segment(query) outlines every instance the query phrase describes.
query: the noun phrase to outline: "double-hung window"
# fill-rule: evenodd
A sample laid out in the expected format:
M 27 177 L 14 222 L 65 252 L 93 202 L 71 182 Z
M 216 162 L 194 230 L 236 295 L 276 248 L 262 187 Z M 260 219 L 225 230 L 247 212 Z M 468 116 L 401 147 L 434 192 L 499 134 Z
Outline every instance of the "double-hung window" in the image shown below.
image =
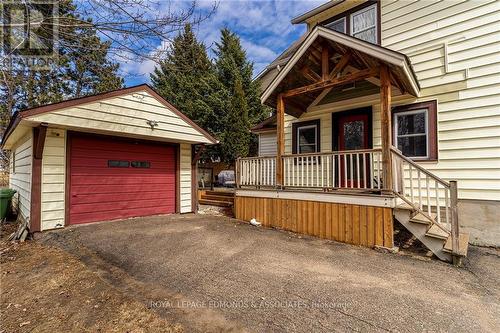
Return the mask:
M 306 153 L 310 153 L 317 152 L 317 144 L 316 140 L 317 132 L 317 126 L 313 125 L 306 126 L 300 127 L 299 126 L 297 135 L 298 139 L 297 144 L 297 150 L 299 154 Z
M 293 132 L 292 139 L 292 152 L 295 153 L 302 154 L 320 152 L 320 119 L 316 120 L 293 123 L 292 128 Z
M 400 106 L 393 109 L 393 137 L 394 145 L 406 156 L 414 159 L 423 160 L 433 160 L 437 159 L 437 150 L 436 111 L 436 101 L 420 103 L 410 105 Z

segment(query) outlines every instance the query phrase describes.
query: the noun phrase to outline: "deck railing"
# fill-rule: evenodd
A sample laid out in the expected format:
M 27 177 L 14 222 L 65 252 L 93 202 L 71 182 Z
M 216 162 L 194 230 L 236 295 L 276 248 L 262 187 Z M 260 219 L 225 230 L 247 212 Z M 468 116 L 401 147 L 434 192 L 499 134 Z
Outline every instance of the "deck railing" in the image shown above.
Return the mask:
M 457 185 L 456 181 L 452 181 L 448 182 L 441 179 L 402 154 L 400 151 L 393 147 L 391 151 L 394 183 L 394 192 L 404 201 L 425 216 L 443 230 L 449 232 L 452 238 L 452 250 L 455 254 L 458 250 L 458 246 L 459 231 L 457 207 Z
M 286 155 L 282 156 L 283 174 L 283 186 L 289 188 L 341 189 L 364 190 L 383 190 L 381 149 L 364 150 Z M 249 187 L 271 187 L 276 186 L 276 156 L 260 157 L 239 158 L 237 162 L 237 178 L 238 186 Z
M 364 190 L 369 189 L 382 189 L 383 185 L 381 181 L 382 178 L 381 149 L 364 150 L 302 154 L 283 155 L 283 183 L 284 187 L 301 188 L 344 189 Z
M 237 184 L 240 186 L 271 187 L 276 185 L 276 156 L 270 156 L 268 157 L 257 157 L 239 158 L 236 165 L 237 169 Z

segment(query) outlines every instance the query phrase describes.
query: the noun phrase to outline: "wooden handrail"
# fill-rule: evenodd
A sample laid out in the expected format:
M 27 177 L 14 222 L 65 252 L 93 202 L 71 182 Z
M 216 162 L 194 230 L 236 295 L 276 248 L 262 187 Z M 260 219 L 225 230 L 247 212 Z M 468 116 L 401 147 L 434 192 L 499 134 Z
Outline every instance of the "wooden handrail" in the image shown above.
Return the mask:
M 438 182 L 442 185 L 448 188 L 450 188 L 450 183 L 449 183 L 435 175 L 430 172 L 416 163 L 412 160 L 405 156 L 398 150 L 394 147 L 390 149 L 400 158 L 404 160 L 420 171 L 428 176 Z
M 376 152 L 380 152 L 381 150 L 380 148 L 377 148 L 373 149 L 352 150 L 339 151 L 319 152 L 312 153 L 294 154 L 290 154 L 282 155 L 282 157 L 297 157 L 318 156 L 335 155 L 350 154 L 365 153 Z

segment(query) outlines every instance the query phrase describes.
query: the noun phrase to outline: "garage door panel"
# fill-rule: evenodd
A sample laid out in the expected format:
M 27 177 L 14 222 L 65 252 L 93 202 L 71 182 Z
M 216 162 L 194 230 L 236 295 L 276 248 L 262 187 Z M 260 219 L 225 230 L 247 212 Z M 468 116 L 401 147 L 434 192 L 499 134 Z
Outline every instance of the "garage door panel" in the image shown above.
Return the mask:
M 70 223 L 75 224 L 118 219 L 130 217 L 171 213 L 175 212 L 176 164 L 174 147 L 152 143 L 124 141 L 119 139 L 96 137 L 78 137 L 72 136 L 71 141 L 70 168 Z M 142 168 L 126 167 L 108 167 L 108 160 L 135 161 L 145 161 L 150 162 L 149 167 Z
M 135 192 L 122 192 L 116 195 L 120 201 L 132 201 L 137 200 L 137 195 L 143 195 L 147 196 L 151 200 L 160 200 L 164 201 L 169 199 L 169 194 L 157 191 L 143 191 L 138 193 L 134 191 Z M 106 201 L 111 201 L 114 199 L 109 196 L 114 196 L 114 193 L 108 193 L 96 194 L 92 193 L 86 194 L 81 194 L 81 193 L 76 196 L 72 196 L 71 200 L 74 205 L 80 204 L 99 203 Z
M 152 209 L 158 209 L 158 211 L 168 213 L 169 208 L 174 208 L 173 206 L 169 206 L 164 204 L 167 198 L 140 200 L 140 201 L 135 198 L 131 200 L 123 200 L 117 196 L 109 196 L 106 202 L 88 203 L 84 203 L 73 205 L 71 209 L 71 213 L 74 214 L 86 213 L 90 211 L 100 212 L 102 213 L 106 212 L 126 210 L 143 209 L 151 208 Z M 112 205 L 108 204 L 112 202 Z
M 115 211 L 111 211 L 106 215 L 103 214 L 103 212 L 92 212 L 80 214 L 72 214 L 71 224 L 78 224 L 94 222 L 108 221 L 133 217 L 146 216 L 152 215 L 167 214 L 171 213 L 168 209 L 153 207 L 154 208 L 146 207 L 148 208 L 128 209 L 124 209 Z
M 88 177 L 82 174 L 73 176 L 74 183 L 79 185 L 77 186 L 100 185 L 112 185 L 114 184 L 125 185 L 168 184 L 175 183 L 175 174 L 164 176 L 160 174 L 156 173 L 152 173 L 137 175 L 116 176 L 115 174 L 100 173 L 98 177 Z M 148 177 L 144 177 L 145 174 Z
M 133 153 L 136 159 L 140 159 L 152 161 L 160 162 L 165 160 L 164 152 L 168 152 L 172 150 L 170 149 L 166 150 L 160 153 L 156 153 L 154 154 L 142 151 L 141 152 L 127 151 L 120 151 L 120 152 L 108 150 L 104 150 L 86 151 L 82 149 L 74 150 L 72 151 L 79 156 L 83 158 L 88 157 L 101 159 L 118 158 L 124 154 L 129 154 Z
M 175 186 L 174 182 L 169 183 L 161 184 L 152 184 L 146 187 L 138 188 L 136 184 L 126 185 L 112 185 L 76 186 L 71 185 L 71 196 L 85 194 L 103 194 L 126 193 L 137 193 L 157 191 L 162 192 L 166 187 Z
M 174 150 L 172 146 L 161 145 L 152 141 L 151 143 L 130 143 L 130 141 L 118 139 L 118 138 L 103 139 L 102 137 L 81 137 L 75 138 L 72 139 L 73 146 L 71 150 L 76 152 L 81 151 L 87 151 L 87 145 L 94 144 L 92 152 L 102 150 L 112 152 L 137 153 L 160 154 L 161 150 Z

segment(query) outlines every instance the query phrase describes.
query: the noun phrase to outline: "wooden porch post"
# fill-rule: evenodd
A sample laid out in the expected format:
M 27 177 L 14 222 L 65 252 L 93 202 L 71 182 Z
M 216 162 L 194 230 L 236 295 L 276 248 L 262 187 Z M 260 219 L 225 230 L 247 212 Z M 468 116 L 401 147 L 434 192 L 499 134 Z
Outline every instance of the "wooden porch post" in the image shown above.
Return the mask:
M 277 100 L 277 112 L 276 116 L 277 122 L 277 145 L 276 168 L 276 185 L 279 187 L 283 186 L 283 169 L 282 156 L 284 153 L 284 113 L 285 109 L 284 98 L 282 94 L 279 94 Z
M 381 140 L 382 156 L 383 178 L 384 190 L 390 193 L 393 189 L 392 166 L 391 159 L 391 145 L 392 147 L 391 132 L 392 127 L 391 124 L 391 86 L 388 66 L 383 63 L 380 67 L 380 79 L 381 83 L 380 87 L 381 125 Z

